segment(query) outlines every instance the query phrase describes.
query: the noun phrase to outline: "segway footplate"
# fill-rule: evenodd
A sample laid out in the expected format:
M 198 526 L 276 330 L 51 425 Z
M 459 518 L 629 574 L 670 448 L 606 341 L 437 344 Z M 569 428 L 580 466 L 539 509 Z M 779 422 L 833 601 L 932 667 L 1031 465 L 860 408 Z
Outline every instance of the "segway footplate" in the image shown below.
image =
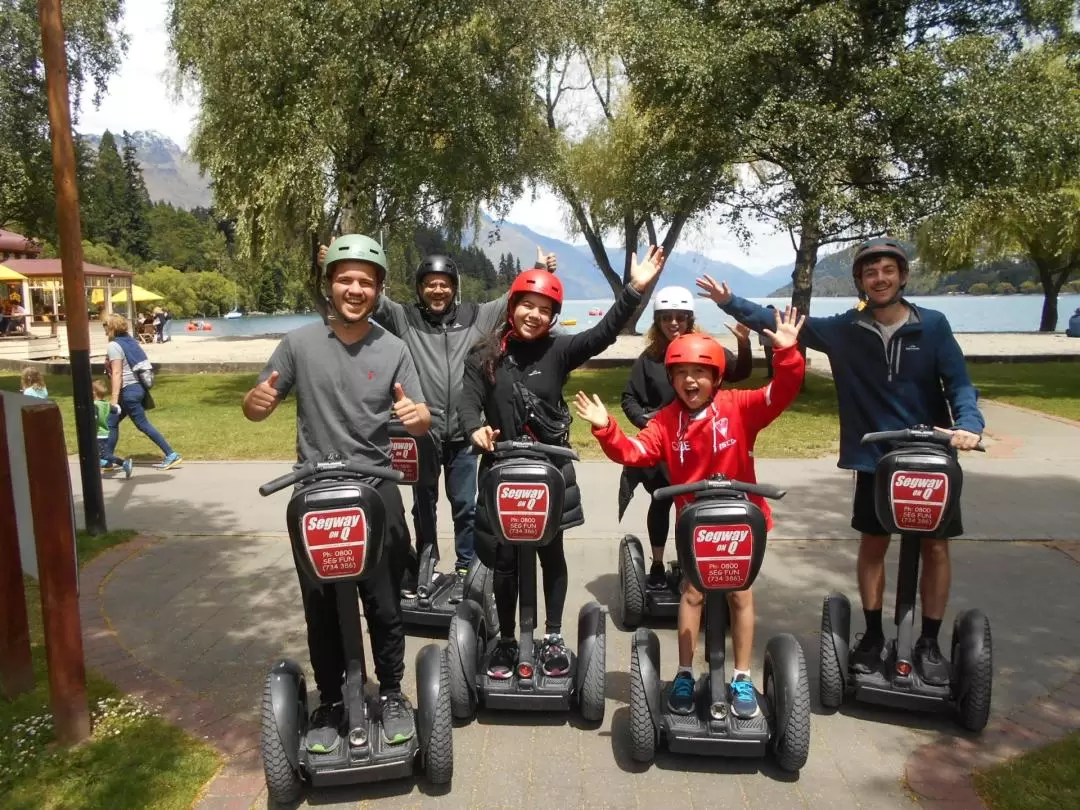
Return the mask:
M 413 774 L 419 740 L 415 736 L 408 742 L 396 745 L 387 745 L 383 739 L 381 725 L 373 719 L 368 724 L 367 745 L 360 747 L 351 747 L 346 738 L 341 739 L 336 751 L 328 753 L 314 753 L 301 748 L 301 756 L 306 760 L 305 768 L 314 787 L 319 787 L 374 782 L 407 777 Z
M 663 716 L 663 729 L 667 739 L 668 749 L 675 753 L 716 756 L 760 757 L 765 755 L 769 740 L 768 711 L 764 696 L 759 694 L 758 698 L 761 711 L 756 717 L 749 719 L 736 718 L 729 710 L 721 721 L 708 716 L 708 707 L 699 704 L 693 715 L 682 715 L 671 713 L 665 709 Z M 664 688 L 663 699 L 666 704 L 670 683 Z

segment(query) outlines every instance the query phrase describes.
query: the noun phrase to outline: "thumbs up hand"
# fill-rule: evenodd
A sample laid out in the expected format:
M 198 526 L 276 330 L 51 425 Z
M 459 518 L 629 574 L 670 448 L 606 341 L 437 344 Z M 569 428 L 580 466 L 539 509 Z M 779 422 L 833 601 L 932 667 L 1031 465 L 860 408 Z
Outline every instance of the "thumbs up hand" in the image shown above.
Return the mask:
M 417 426 L 421 423 L 422 417 L 417 405 L 406 395 L 402 385 L 395 382 L 393 390 L 394 403 L 392 407 L 393 413 L 405 427 Z
M 555 273 L 557 269 L 557 264 L 556 253 L 545 254 L 541 246 L 537 246 L 537 254 L 536 267 L 545 269 L 551 273 Z
M 266 380 L 257 384 L 250 392 L 248 398 L 248 405 L 255 413 L 261 416 L 266 416 L 275 408 L 279 400 L 279 393 L 274 385 L 280 377 L 279 372 L 274 370 Z

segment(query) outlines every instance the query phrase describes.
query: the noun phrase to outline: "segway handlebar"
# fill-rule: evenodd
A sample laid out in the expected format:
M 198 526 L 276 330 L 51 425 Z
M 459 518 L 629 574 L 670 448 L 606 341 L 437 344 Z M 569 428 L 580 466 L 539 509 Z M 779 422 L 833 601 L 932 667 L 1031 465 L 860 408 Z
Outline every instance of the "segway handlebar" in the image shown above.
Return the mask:
M 861 440 L 861 444 L 867 444 L 883 442 L 914 442 L 935 443 L 946 447 L 950 446 L 952 434 L 947 431 L 926 426 L 918 426 L 913 428 L 897 430 L 866 433 Z M 985 446 L 980 442 L 974 449 L 980 452 L 985 452 Z
M 299 468 L 262 485 L 259 489 L 260 496 L 268 496 L 296 483 L 322 473 L 351 475 L 400 482 L 404 477 L 403 473 L 395 469 L 357 462 L 336 460 L 335 461 L 313 462 L 306 463 Z
M 654 500 L 663 500 L 686 494 L 690 494 L 710 490 L 729 490 L 757 495 L 772 499 L 781 499 L 786 495 L 786 491 L 771 485 L 756 483 L 748 483 L 734 480 L 719 476 L 694 482 L 667 486 L 656 490 L 652 496 Z
M 497 454 L 515 451 L 526 451 L 539 453 L 554 457 L 566 458 L 575 461 L 579 461 L 579 456 L 572 448 L 535 442 L 530 440 L 505 440 L 495 442 L 493 452 Z M 470 450 L 474 454 L 479 454 L 487 452 L 473 445 Z

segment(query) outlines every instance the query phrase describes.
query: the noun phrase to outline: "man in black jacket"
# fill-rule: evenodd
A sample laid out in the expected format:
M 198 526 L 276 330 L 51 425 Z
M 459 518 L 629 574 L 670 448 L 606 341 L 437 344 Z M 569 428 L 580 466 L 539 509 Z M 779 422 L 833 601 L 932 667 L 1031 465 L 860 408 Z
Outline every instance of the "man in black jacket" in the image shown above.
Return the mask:
M 445 475 L 445 491 L 451 505 L 455 536 L 455 570 L 457 578 L 451 591 L 450 602 L 460 602 L 463 597 L 465 574 L 475 554 L 474 524 L 476 503 L 477 457 L 469 452 L 470 443 L 458 411 L 466 356 L 469 350 L 504 321 L 508 296 L 481 304 L 460 301 L 460 275 L 456 263 L 448 256 L 433 253 L 421 261 L 414 274 L 415 303 L 406 305 L 393 301 L 384 294 L 380 295 L 373 316 L 379 324 L 406 343 L 412 356 L 432 419 L 431 431 L 441 444 L 440 467 Z M 437 542 L 436 506 L 438 499 L 438 481 L 428 486 L 414 488 L 413 520 L 418 551 L 426 542 Z M 536 267 L 555 272 L 556 258 L 538 247 Z M 415 571 L 407 573 L 402 588 L 404 597 L 415 597 Z M 325 249 L 320 248 L 319 263 L 324 261 Z

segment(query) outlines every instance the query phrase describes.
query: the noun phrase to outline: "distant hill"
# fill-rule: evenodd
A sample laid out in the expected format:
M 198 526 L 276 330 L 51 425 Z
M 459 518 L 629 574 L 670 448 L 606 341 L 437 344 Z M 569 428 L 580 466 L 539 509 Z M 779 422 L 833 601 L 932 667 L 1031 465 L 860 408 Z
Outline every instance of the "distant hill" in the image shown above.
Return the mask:
M 198 207 L 209 208 L 213 200 L 209 179 L 201 176 L 197 164 L 172 140 L 154 131 L 139 131 L 131 134 L 150 198 L 155 202 L 167 202 L 179 208 L 190 209 Z M 96 150 L 100 139 L 100 135 L 84 135 L 79 136 Z M 121 133 L 114 133 L 119 147 L 121 144 Z

